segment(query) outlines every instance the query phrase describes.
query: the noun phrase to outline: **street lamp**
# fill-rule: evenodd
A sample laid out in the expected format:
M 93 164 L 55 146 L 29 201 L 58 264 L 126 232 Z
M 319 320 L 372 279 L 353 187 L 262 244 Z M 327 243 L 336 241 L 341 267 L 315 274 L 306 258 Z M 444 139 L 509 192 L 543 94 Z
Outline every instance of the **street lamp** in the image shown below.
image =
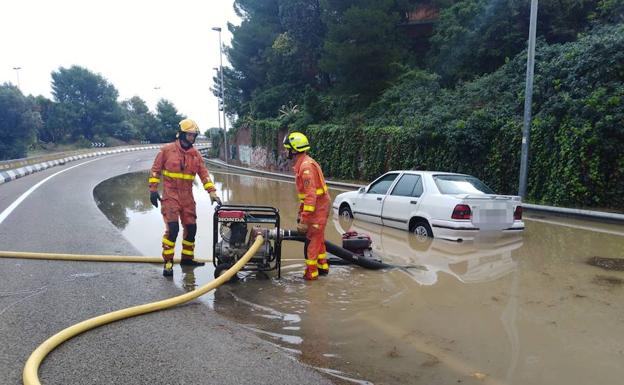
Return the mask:
M 18 89 L 20 89 L 21 91 L 19 76 L 19 70 L 22 68 L 20 67 L 13 67 L 13 71 L 14 69 L 16 72 L 17 81 L 17 85 Z
M 519 195 L 523 200 L 526 195 L 527 184 L 529 148 L 531 117 L 531 109 L 533 88 L 533 84 L 535 53 L 536 24 L 538 4 L 538 0 L 531 0 L 530 23 L 529 29 L 528 50 L 525 91 L 524 116 L 522 136 L 520 168 L 519 185 Z
M 219 125 L 218 123 L 218 128 L 221 129 L 221 113 L 222 103 L 223 103 L 219 96 L 218 98 L 217 96 L 218 102 L 218 119 Z M 217 79 L 219 79 L 219 68 L 217 67 L 213 67 L 213 71 L 214 69 L 217 73 Z
M 153 87 L 155 98 L 156 98 L 155 101 L 154 105 L 156 110 L 161 99 L 161 87 L 157 85 Z
M 213 27 L 212 30 L 218 32 L 219 36 L 220 65 L 219 67 L 221 88 L 221 97 L 223 113 L 224 142 L 225 152 L 224 150 L 225 160 L 226 164 L 228 164 L 228 158 L 227 135 L 227 130 L 226 115 L 224 97 L 224 86 L 223 75 L 222 52 L 221 27 Z

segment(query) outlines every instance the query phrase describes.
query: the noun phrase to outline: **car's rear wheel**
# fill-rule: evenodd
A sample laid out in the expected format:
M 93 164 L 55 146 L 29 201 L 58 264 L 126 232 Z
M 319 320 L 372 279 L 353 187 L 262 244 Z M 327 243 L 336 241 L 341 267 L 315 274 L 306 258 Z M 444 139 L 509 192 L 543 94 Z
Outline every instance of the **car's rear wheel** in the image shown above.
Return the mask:
M 339 215 L 345 219 L 351 219 L 353 218 L 353 214 L 348 204 L 344 204 L 340 206 L 339 211 Z
M 433 233 L 431 228 L 427 221 L 423 220 L 418 220 L 413 223 L 410 230 L 412 232 L 416 235 L 418 236 L 427 237 L 433 238 Z

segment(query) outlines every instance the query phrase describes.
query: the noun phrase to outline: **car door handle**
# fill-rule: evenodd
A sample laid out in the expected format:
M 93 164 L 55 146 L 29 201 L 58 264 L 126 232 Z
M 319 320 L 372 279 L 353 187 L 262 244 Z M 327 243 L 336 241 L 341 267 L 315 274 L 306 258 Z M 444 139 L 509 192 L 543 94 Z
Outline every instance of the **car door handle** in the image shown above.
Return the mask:
M 380 201 L 383 199 L 380 197 L 375 198 L 379 201 Z
M 411 199 L 410 204 L 417 204 L 417 200 L 412 200 Z

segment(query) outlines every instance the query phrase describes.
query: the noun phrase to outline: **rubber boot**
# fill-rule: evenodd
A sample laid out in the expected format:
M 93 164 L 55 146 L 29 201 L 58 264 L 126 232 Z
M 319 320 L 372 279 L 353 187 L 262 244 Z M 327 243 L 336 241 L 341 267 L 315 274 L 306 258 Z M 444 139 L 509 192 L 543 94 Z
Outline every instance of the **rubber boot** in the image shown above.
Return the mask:
M 303 277 L 306 280 L 317 280 L 318 278 L 319 273 L 317 269 L 315 267 L 314 269 L 310 268 L 306 268 Z
M 319 273 L 317 267 L 317 260 L 314 260 L 306 259 L 306 269 L 304 272 L 303 278 L 306 280 L 317 280 L 318 278 Z
M 163 271 L 163 276 L 168 277 L 172 277 L 173 275 L 173 261 L 168 261 L 170 260 L 166 261 L 165 260 Z
M 165 260 L 165 265 L 163 271 L 163 276 L 173 276 L 173 264 L 172 262 L 174 255 L 175 239 L 172 241 L 168 239 L 167 235 L 166 233 L 162 240 L 162 255 L 164 262 Z M 168 263 L 170 264 L 168 268 Z
M 188 266 L 204 266 L 206 263 L 194 261 L 194 254 L 195 242 L 184 239 L 182 243 L 182 254 L 181 265 Z
M 320 276 L 327 276 L 329 272 L 329 265 L 326 259 L 324 260 L 319 259 L 318 263 L 318 267 L 317 269 Z

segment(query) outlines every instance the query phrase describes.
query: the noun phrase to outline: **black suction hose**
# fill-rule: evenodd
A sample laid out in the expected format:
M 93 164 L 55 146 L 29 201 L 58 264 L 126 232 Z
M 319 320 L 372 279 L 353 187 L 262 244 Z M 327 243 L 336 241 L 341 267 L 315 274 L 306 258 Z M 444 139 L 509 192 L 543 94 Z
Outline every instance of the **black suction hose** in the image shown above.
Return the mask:
M 368 269 L 376 270 L 396 267 L 382 262 L 368 257 L 361 256 L 343 248 L 332 243 L 328 241 L 325 241 L 326 248 L 328 252 L 337 256 L 352 263 Z
M 398 266 L 390 265 L 368 257 L 361 256 L 334 244 L 326 240 L 325 242 L 326 248 L 328 252 L 341 258 L 353 264 L 369 269 L 376 270 L 388 268 L 393 268 Z M 289 230 L 283 230 L 282 240 L 290 240 L 304 242 L 306 241 L 306 237 L 297 231 Z

